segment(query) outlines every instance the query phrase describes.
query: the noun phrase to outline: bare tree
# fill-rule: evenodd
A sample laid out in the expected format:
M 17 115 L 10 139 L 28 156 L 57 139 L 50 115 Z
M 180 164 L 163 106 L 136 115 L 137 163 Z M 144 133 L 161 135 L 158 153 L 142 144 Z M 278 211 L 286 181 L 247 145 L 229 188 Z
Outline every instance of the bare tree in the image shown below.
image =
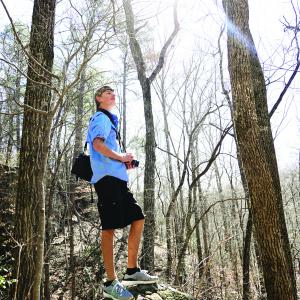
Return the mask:
M 138 77 L 142 89 L 144 105 L 144 112 L 146 128 L 146 139 L 145 150 L 146 156 L 145 163 L 144 186 L 144 209 L 146 216 L 142 253 L 142 266 L 153 271 L 154 267 L 154 245 L 155 223 L 155 201 L 154 197 L 155 181 L 155 163 L 156 159 L 155 154 L 155 146 L 154 125 L 152 109 L 151 94 L 151 84 L 163 66 L 166 53 L 169 46 L 179 31 L 179 24 L 177 18 L 177 1 L 175 1 L 174 10 L 174 30 L 164 45 L 160 53 L 159 60 L 151 75 L 147 78 L 144 60 L 140 45 L 136 37 L 136 33 L 134 25 L 134 16 L 130 0 L 123 0 L 123 4 L 126 17 L 127 33 L 129 37 L 129 43 L 132 55 L 137 69 Z
M 285 221 L 276 159 L 267 105 L 266 89 L 262 70 L 248 24 L 248 4 L 247 0 L 240 1 L 224 0 L 223 5 L 228 18 L 228 38 L 227 42 L 229 70 L 232 88 L 235 130 L 248 185 L 256 237 L 262 258 L 264 276 L 268 299 L 297 299 L 296 286 L 288 237 Z
M 44 254 L 45 214 L 45 206 L 44 185 L 43 181 L 46 167 L 52 117 L 46 113 L 50 110 L 52 71 L 54 54 L 53 51 L 55 7 L 56 0 L 34 1 L 30 43 L 30 54 L 28 70 L 28 77 L 30 78 L 27 83 L 24 103 L 30 107 L 25 107 L 22 135 L 18 184 L 16 202 L 15 238 L 19 245 L 16 252 L 16 266 L 15 275 L 17 279 L 17 283 L 15 288 L 14 299 L 40 299 L 40 286 L 42 274 Z
M 15 239 L 18 244 L 18 250 L 16 254 L 16 265 L 15 276 L 17 282 L 13 298 L 24 299 L 38 299 L 40 294 L 40 286 L 44 255 L 45 217 L 45 207 L 44 180 L 51 134 L 51 127 L 53 118 L 59 108 L 64 107 L 70 97 L 66 97 L 71 89 L 75 86 L 80 79 L 82 72 L 89 61 L 98 54 L 107 42 L 115 34 L 109 32 L 111 25 L 111 15 L 109 9 L 104 9 L 105 23 L 97 8 L 97 3 L 92 2 L 89 8 L 94 12 L 93 25 L 91 17 L 87 19 L 90 23 L 83 27 L 86 31 L 86 36 L 74 31 L 70 32 L 74 42 L 70 45 L 65 38 L 62 43 L 68 44 L 68 48 L 61 52 L 62 63 L 62 70 L 59 77 L 52 73 L 53 59 L 53 38 L 55 7 L 55 1 L 34 2 L 33 19 L 30 41 L 30 51 L 23 45 L 15 26 L 2 0 L 1 2 L 10 20 L 15 37 L 28 61 L 28 71 L 26 75 L 18 66 L 7 60 L 0 59 L 18 70 L 17 71 L 27 78 L 27 83 L 24 104 L 17 102 L 18 105 L 24 109 L 24 116 L 23 131 L 20 160 L 19 181 L 17 193 L 16 209 Z M 73 61 L 81 53 L 78 66 L 74 72 Z M 97 25 L 102 22 L 103 26 L 100 31 L 96 31 Z M 83 14 L 74 8 L 81 17 L 80 20 L 85 20 Z M 52 80 L 58 78 L 58 83 Z

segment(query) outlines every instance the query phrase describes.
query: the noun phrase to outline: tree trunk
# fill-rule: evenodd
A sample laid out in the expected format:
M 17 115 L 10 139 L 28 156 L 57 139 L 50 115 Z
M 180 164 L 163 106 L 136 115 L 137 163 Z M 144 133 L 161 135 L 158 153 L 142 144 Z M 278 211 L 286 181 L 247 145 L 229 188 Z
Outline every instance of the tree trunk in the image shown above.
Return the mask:
M 144 111 L 146 127 L 145 162 L 144 185 L 144 211 L 146 215 L 143 244 L 142 251 L 142 259 L 141 263 L 144 268 L 149 268 L 149 270 L 154 270 L 154 253 L 155 231 L 156 227 L 155 226 L 155 163 L 156 159 L 155 150 L 155 137 L 154 124 L 152 110 L 151 98 L 150 83 L 147 78 L 143 83 L 140 80 L 143 89 Z
M 197 266 L 198 270 L 198 278 L 201 279 L 203 275 L 204 268 L 202 248 L 201 241 L 200 226 L 199 211 L 198 207 L 200 206 L 202 198 L 202 194 L 198 194 L 200 189 L 199 188 L 200 182 L 198 181 L 194 186 L 192 189 L 193 200 L 194 216 L 195 223 L 197 223 L 198 224 L 195 230 L 196 232 L 196 240 L 197 256 L 198 262 Z M 198 162 L 197 158 L 198 148 L 198 144 L 195 140 L 193 147 L 193 151 L 191 151 L 191 157 L 192 177 L 193 181 L 198 174 L 196 166 L 197 166 Z
M 126 96 L 127 86 L 127 82 L 128 64 L 127 60 L 128 56 L 128 47 L 126 44 L 126 49 L 124 54 L 123 67 L 123 87 L 122 95 L 123 93 L 122 102 L 122 106 L 123 110 L 122 112 L 123 128 L 122 141 L 125 148 L 126 150 L 127 138 L 127 128 L 126 123 L 127 109 L 126 111 L 127 103 Z
M 250 31 L 248 21 L 248 0 L 224 0 L 223 4 L 228 16 L 228 58 L 229 70 L 232 87 L 235 130 L 248 185 L 256 237 L 261 255 L 265 282 L 268 298 L 273 300 L 286 299 L 297 299 L 296 286 L 291 254 L 284 215 L 278 171 L 267 105 L 266 91 L 264 78 L 255 47 Z
M 222 221 L 224 229 L 224 240 L 227 240 L 230 236 L 229 230 L 228 219 L 227 209 L 225 206 L 224 199 L 223 186 L 222 188 L 221 178 L 218 167 L 216 161 L 212 164 L 214 165 L 214 169 L 217 187 L 219 199 L 222 202 L 220 203 L 221 209 Z M 231 240 L 228 240 L 225 245 L 225 251 L 229 253 L 230 259 L 232 262 L 232 255 L 231 244 Z
M 251 210 L 249 207 L 250 200 L 249 199 L 249 193 L 245 176 L 245 174 L 242 163 L 239 149 L 236 137 L 236 133 L 235 132 L 234 137 L 237 149 L 237 159 L 241 177 L 242 184 L 244 192 L 245 198 L 245 202 L 249 209 L 249 213 L 246 228 L 246 233 L 243 237 L 244 241 L 243 254 L 242 258 L 243 260 L 243 300 L 247 300 L 251 298 L 250 287 L 250 256 L 251 244 L 252 228 L 253 226 Z M 221 84 L 223 93 L 225 96 L 230 110 L 232 122 L 234 122 L 234 115 L 233 111 L 232 102 L 230 98 L 228 90 L 226 90 L 224 81 L 223 62 L 223 53 L 221 47 L 221 38 L 224 31 L 222 28 L 219 37 L 218 42 L 218 46 L 220 57 L 220 63 L 219 63 L 221 79 Z M 243 224 L 242 219 L 240 216 L 240 227 L 242 231 L 244 227 Z M 230 180 L 231 186 L 233 191 L 232 179 Z
M 42 113 L 35 110 L 49 111 L 51 96 L 51 91 L 47 85 L 51 85 L 51 77 L 50 73 L 53 65 L 53 39 L 55 8 L 56 0 L 45 0 L 43 1 L 35 0 L 33 10 L 31 35 L 30 38 L 30 55 L 28 69 L 28 77 L 33 80 L 27 81 L 24 103 L 33 108 L 25 107 L 20 156 L 20 160 L 16 204 L 15 233 L 15 238 L 19 246 L 16 255 L 15 277 L 18 280 L 15 287 L 15 299 L 40 299 L 40 286 L 42 274 L 44 253 L 45 215 L 44 182 L 43 183 L 47 159 L 52 115 L 47 113 Z
M 249 300 L 251 295 L 250 290 L 250 248 L 251 244 L 252 228 L 252 219 L 251 210 L 249 210 L 249 213 L 246 228 L 246 232 L 244 240 L 243 255 L 243 300 Z
M 171 185 L 171 201 L 167 209 L 167 213 L 165 218 L 166 226 L 166 231 L 167 253 L 166 277 L 171 283 L 173 256 L 174 248 L 172 244 L 172 240 L 173 238 L 171 225 L 173 217 L 172 214 L 174 211 L 175 203 L 172 199 L 175 193 L 175 182 L 173 169 L 172 164 L 171 151 L 169 133 L 169 129 L 167 109 L 166 99 L 165 82 L 165 71 L 163 67 L 162 71 L 161 84 L 160 88 L 161 96 L 161 101 L 163 113 L 164 129 L 164 134 L 166 145 L 168 163 L 167 167 L 168 169 L 170 185 Z
M 76 263 L 74 255 L 74 227 L 72 217 L 76 208 L 75 201 L 75 189 L 78 184 L 73 175 L 70 181 L 69 194 L 70 196 L 68 218 L 69 216 L 69 229 L 70 233 L 69 237 L 70 249 L 70 264 L 71 286 L 71 299 L 74 300 L 76 297 Z M 75 139 L 74 146 L 73 157 L 72 161 L 74 162 L 76 158 L 82 150 L 83 144 L 82 136 L 82 132 L 83 122 L 82 124 L 83 116 L 83 111 L 84 97 L 85 87 L 86 81 L 85 70 L 83 70 L 81 75 L 78 93 L 77 107 L 76 111 L 75 120 L 76 127 L 75 132 Z
M 254 257 L 256 258 L 257 268 L 257 272 L 256 277 L 258 280 L 257 279 L 257 284 L 258 290 L 257 288 L 258 299 L 261 300 L 267 299 L 266 295 L 266 291 L 263 273 L 263 266 L 261 254 L 259 249 L 257 241 L 254 238 L 254 244 L 253 242 L 254 248 Z M 254 234 L 253 234 L 255 237 L 255 228 L 252 228 Z
M 211 253 L 210 252 L 209 242 L 210 236 L 209 238 L 208 218 L 206 214 L 202 219 L 201 222 L 202 233 L 203 245 L 203 267 L 205 271 L 205 276 L 206 282 L 204 286 L 204 291 L 205 291 L 203 296 L 207 298 L 208 299 L 212 299 L 211 292 L 211 288 L 213 285 L 211 273 L 210 260 Z M 199 180 L 198 187 L 198 191 L 200 199 L 200 215 L 203 215 L 207 208 L 207 199 L 205 195 L 203 195 L 201 184 Z
M 13 144 L 14 126 L 13 121 L 14 123 L 14 116 L 12 115 L 13 116 L 8 116 L 8 134 L 7 132 L 8 137 L 6 151 L 6 155 L 5 164 L 8 165 L 9 165 L 9 161 L 11 157 Z M 7 93 L 7 99 L 8 111 L 11 112 L 12 110 L 12 98 L 13 96 L 10 90 Z
M 21 134 L 20 130 L 21 124 L 20 118 L 21 118 L 19 114 L 16 117 L 16 144 L 17 152 L 18 154 L 20 150 L 21 138 Z M 16 77 L 16 83 L 15 81 L 16 87 L 14 96 L 15 100 L 15 101 L 20 102 L 20 98 L 21 88 L 20 83 L 21 79 L 20 74 L 17 74 Z
M 152 109 L 150 81 L 146 76 L 145 66 L 140 46 L 135 38 L 134 23 L 134 18 L 130 0 L 124 0 L 123 3 L 126 16 L 127 30 L 129 38 L 130 49 L 137 68 L 138 78 L 142 89 L 144 108 L 144 113 L 146 130 L 145 159 L 144 188 L 144 211 L 146 215 L 144 230 L 144 236 L 142 250 L 142 259 L 141 263 L 142 267 L 150 270 L 154 270 L 154 254 L 155 220 L 154 214 L 155 208 L 155 203 L 154 199 L 155 191 L 155 163 L 156 159 L 155 152 L 155 146 L 154 125 Z
M 73 218 L 74 212 L 74 196 L 75 184 L 77 183 L 71 182 L 70 189 L 71 190 L 73 190 L 73 197 L 71 193 L 70 195 L 70 199 L 68 209 L 68 219 L 69 227 L 68 225 L 69 233 L 69 264 L 68 277 L 71 277 L 70 298 L 72 300 L 74 300 L 76 296 L 76 263 L 74 255 L 74 226 L 72 216 Z
M 174 30 L 162 48 L 157 65 L 149 77 L 146 76 L 146 69 L 140 45 L 136 38 L 136 32 L 134 26 L 134 17 L 131 4 L 131 0 L 123 0 L 123 6 L 125 11 L 127 32 L 129 39 L 129 43 L 132 55 L 137 69 L 138 77 L 142 90 L 144 106 L 144 113 L 146 130 L 145 159 L 144 188 L 144 211 L 146 215 L 144 230 L 144 235 L 142 251 L 142 267 L 152 270 L 154 269 L 154 250 L 155 228 L 155 198 L 155 164 L 156 160 L 155 149 L 155 136 L 151 97 L 151 90 L 150 85 L 160 71 L 163 66 L 166 53 L 169 46 L 179 30 L 179 26 L 177 18 L 177 1 L 174 7 Z
M 55 161 L 55 166 L 53 172 L 50 168 L 50 177 L 49 182 L 47 186 L 47 191 L 45 199 L 46 211 L 45 237 L 44 266 L 44 287 L 43 285 L 44 293 L 44 300 L 50 300 L 51 296 L 50 291 L 50 264 L 52 252 L 51 245 L 53 237 L 52 230 L 53 232 L 53 204 L 53 200 L 58 179 L 57 178 L 57 172 L 60 167 L 61 160 L 62 156 L 61 154 L 55 157 L 55 154 L 53 154 L 54 158 L 48 157 L 48 166 L 51 159 Z M 62 123 L 58 127 L 58 123 L 61 119 L 62 106 L 60 108 L 57 114 L 54 122 L 52 128 L 50 136 L 50 144 L 54 144 L 52 143 L 54 132 L 54 128 L 57 128 L 57 140 L 56 145 L 52 145 L 54 149 L 48 153 L 60 153 L 60 145 L 59 143 L 62 130 Z M 63 220 L 64 223 L 64 217 Z

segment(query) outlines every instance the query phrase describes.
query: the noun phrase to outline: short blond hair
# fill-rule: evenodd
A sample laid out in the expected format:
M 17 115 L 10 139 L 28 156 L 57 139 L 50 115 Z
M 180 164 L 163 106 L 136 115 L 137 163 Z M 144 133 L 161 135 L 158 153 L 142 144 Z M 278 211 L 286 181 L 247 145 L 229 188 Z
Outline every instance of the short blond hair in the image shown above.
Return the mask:
M 98 95 L 98 97 L 102 95 L 104 92 L 109 90 L 114 92 L 114 89 L 107 85 L 105 85 L 96 90 L 95 96 L 95 100 L 96 108 L 98 111 L 99 105 L 100 104 L 97 100 L 96 98 Z

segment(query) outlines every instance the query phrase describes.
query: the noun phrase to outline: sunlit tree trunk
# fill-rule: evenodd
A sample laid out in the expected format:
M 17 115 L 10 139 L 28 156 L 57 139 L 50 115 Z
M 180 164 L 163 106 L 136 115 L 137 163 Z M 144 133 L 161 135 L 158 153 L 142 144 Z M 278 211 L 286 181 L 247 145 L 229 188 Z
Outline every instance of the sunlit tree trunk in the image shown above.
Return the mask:
M 235 131 L 248 186 L 256 238 L 261 256 L 265 282 L 268 299 L 276 300 L 283 299 L 297 299 L 296 287 L 291 254 L 284 215 L 278 171 L 268 111 L 265 83 L 263 74 L 249 27 L 249 13 L 247 0 L 224 0 L 223 4 L 228 18 L 228 58 L 229 70 L 232 88 L 234 117 Z
M 15 233 L 15 238 L 19 246 L 16 252 L 15 278 L 18 280 L 16 284 L 14 299 L 40 299 L 40 286 L 42 274 L 44 254 L 45 212 L 44 179 L 49 143 L 50 132 L 52 117 L 48 112 L 50 107 L 51 91 L 48 86 L 51 85 L 51 77 L 50 73 L 53 65 L 53 37 L 56 0 L 35 0 L 33 10 L 32 23 L 30 41 L 30 55 L 27 75 L 30 79 L 27 83 L 24 103 L 32 108 L 25 107 L 20 156 L 20 160 L 16 204 Z
M 247 300 L 251 297 L 250 288 L 250 255 L 252 232 L 252 228 L 253 226 L 251 210 L 249 207 L 250 200 L 249 199 L 249 193 L 246 180 L 245 175 L 241 159 L 241 157 L 236 138 L 236 134 L 234 134 L 234 139 L 236 144 L 237 150 L 237 159 L 241 177 L 242 184 L 244 192 L 245 198 L 245 203 L 247 204 L 249 211 L 246 227 L 245 237 L 244 235 L 243 254 L 242 258 L 243 264 L 243 300 Z M 230 98 L 228 90 L 225 87 L 223 67 L 223 52 L 221 46 L 221 39 L 224 29 L 221 29 L 218 41 L 218 46 L 220 57 L 219 67 L 220 67 L 221 84 L 223 93 L 224 94 L 230 109 L 231 116 L 232 122 L 234 118 L 233 115 L 233 111 L 232 102 Z M 242 231 L 244 226 L 244 225 L 240 217 L 240 227 Z

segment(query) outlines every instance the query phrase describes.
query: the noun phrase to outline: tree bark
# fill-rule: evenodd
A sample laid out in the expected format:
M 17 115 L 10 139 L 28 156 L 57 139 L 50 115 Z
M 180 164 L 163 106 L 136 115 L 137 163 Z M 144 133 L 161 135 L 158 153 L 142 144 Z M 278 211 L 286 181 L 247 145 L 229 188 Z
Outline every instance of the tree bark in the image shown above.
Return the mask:
M 123 130 L 122 141 L 125 148 L 126 150 L 127 140 L 127 131 L 126 120 L 127 112 L 126 107 L 127 109 L 127 101 L 126 96 L 127 86 L 128 66 L 128 60 L 127 62 L 128 54 L 128 46 L 126 45 L 123 62 L 123 75 L 122 100 L 122 104 L 123 112 L 122 110 Z
M 21 134 L 20 130 L 21 124 L 20 115 L 17 115 L 16 118 L 16 144 L 17 152 L 18 154 L 20 150 L 21 138 Z M 18 101 L 19 103 L 20 98 L 21 88 L 20 84 L 21 78 L 19 74 L 17 74 L 16 80 L 15 85 L 16 83 L 16 87 L 14 95 L 15 101 Z
M 236 137 L 236 133 L 234 133 L 234 139 L 236 144 L 237 150 L 237 159 L 241 177 L 242 184 L 244 192 L 245 198 L 245 202 L 249 209 L 249 213 L 246 228 L 246 233 L 244 237 L 243 254 L 242 258 L 243 260 L 243 300 L 247 300 L 251 298 L 250 285 L 250 256 L 251 244 L 252 228 L 253 226 L 251 210 L 249 207 L 250 200 L 249 199 L 249 193 L 245 176 L 245 173 L 243 167 Z M 223 53 L 221 47 L 221 38 L 224 31 L 222 27 L 219 37 L 218 42 L 218 46 L 220 57 L 220 61 L 219 65 L 220 69 L 221 83 L 223 93 L 227 101 L 230 111 L 232 122 L 234 121 L 234 115 L 233 111 L 232 102 L 230 98 L 228 90 L 226 90 L 224 81 L 223 62 Z M 240 225 L 242 231 L 243 229 L 243 225 L 241 217 L 240 219 Z M 232 180 L 230 180 L 231 185 L 233 190 Z
M 155 225 L 155 219 L 154 215 L 155 205 L 154 197 L 155 193 L 155 163 L 156 159 L 155 152 L 155 146 L 154 125 L 152 109 L 150 81 L 146 76 L 145 66 L 140 46 L 135 37 L 134 28 L 134 18 L 130 1 L 128 0 L 124 0 L 123 3 L 126 15 L 127 29 L 131 52 L 137 68 L 138 77 L 142 90 L 144 106 L 144 113 L 146 130 L 145 157 L 144 189 L 144 211 L 146 215 L 144 230 L 144 236 L 142 250 L 142 259 L 141 263 L 142 267 L 150 270 L 154 270 L 154 247 Z
M 203 259 L 203 267 L 205 271 L 205 275 L 206 283 L 204 287 L 205 289 L 204 296 L 208 299 L 212 299 L 211 291 L 210 290 L 213 285 L 211 273 L 210 260 L 211 252 L 209 244 L 209 242 L 210 236 L 209 238 L 208 218 L 206 214 L 202 219 L 201 224 L 202 231 L 203 247 L 204 256 Z M 203 195 L 201 184 L 201 181 L 199 181 L 198 186 L 198 191 L 200 199 L 200 214 L 203 215 L 207 208 L 207 199 L 205 195 Z
M 198 265 L 197 263 L 198 271 L 198 278 L 201 279 L 203 275 L 204 268 L 203 257 L 203 252 L 201 242 L 200 224 L 199 215 L 199 211 L 198 207 L 201 205 L 202 195 L 198 193 L 200 192 L 199 184 L 200 186 L 200 181 L 198 181 L 196 185 L 192 189 L 194 214 L 194 221 L 198 224 L 195 229 L 196 233 L 196 243 L 197 253 Z M 195 160 L 198 158 L 196 158 L 198 150 L 198 144 L 195 140 L 193 148 L 195 150 L 191 152 L 192 179 L 196 177 L 197 170 L 196 166 L 197 166 L 198 161 Z
M 14 299 L 40 299 L 40 286 L 42 274 L 44 253 L 45 215 L 44 182 L 43 183 L 48 151 L 52 115 L 48 114 L 43 114 L 26 107 L 24 110 L 24 119 L 22 135 L 16 205 L 15 232 L 15 239 L 18 243 L 18 248 L 16 252 L 15 278 L 17 278 L 14 294 Z M 30 55 L 28 69 L 28 77 L 34 81 L 28 80 L 27 83 L 24 103 L 35 109 L 42 110 L 46 112 L 49 110 L 51 97 L 51 89 L 42 83 L 51 84 L 51 78 L 50 74 L 53 64 L 53 38 L 56 0 L 35 0 L 33 9 L 32 24 L 30 40 Z
M 246 232 L 244 240 L 243 255 L 243 300 L 249 300 L 251 295 L 250 290 L 250 248 L 251 244 L 252 228 L 252 219 L 251 210 L 249 210 L 248 218 L 246 228 Z
M 296 286 L 291 254 L 284 215 L 278 171 L 267 105 L 267 99 L 264 78 L 260 63 L 258 59 L 256 49 L 250 32 L 248 18 L 248 0 L 224 0 L 223 5 L 228 17 L 228 42 L 227 40 L 229 70 L 232 88 L 234 117 L 234 122 L 238 145 L 240 151 L 248 185 L 256 237 L 261 255 L 265 282 L 268 298 L 273 300 L 286 299 L 297 299 Z
M 12 115 L 13 116 L 8 116 L 8 131 L 7 135 L 8 135 L 6 151 L 5 157 L 6 155 L 5 164 L 8 165 L 9 165 L 9 161 L 11 157 L 12 153 L 13 143 L 13 136 L 14 128 L 13 130 L 14 125 L 13 122 L 14 116 Z M 8 111 L 11 112 L 12 110 L 12 98 L 13 96 L 11 91 L 7 91 L 7 99 Z

